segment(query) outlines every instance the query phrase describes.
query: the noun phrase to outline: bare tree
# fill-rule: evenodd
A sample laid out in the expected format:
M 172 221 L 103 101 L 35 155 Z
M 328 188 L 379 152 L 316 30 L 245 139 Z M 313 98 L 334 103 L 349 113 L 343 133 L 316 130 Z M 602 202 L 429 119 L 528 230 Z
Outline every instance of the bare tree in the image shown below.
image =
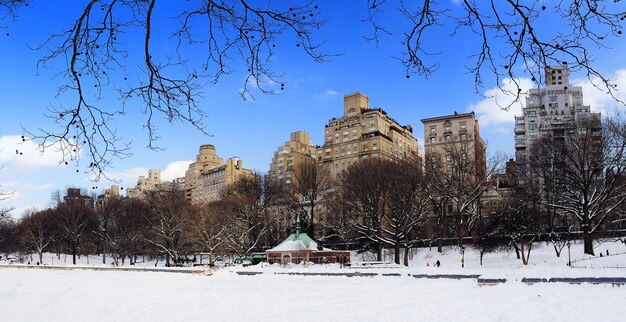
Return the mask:
M 388 161 L 377 158 L 369 158 L 360 161 L 350 166 L 340 177 L 340 183 L 342 194 L 342 199 L 351 215 L 350 218 L 350 224 L 353 228 L 357 236 L 355 240 L 359 243 L 362 250 L 370 250 L 374 252 L 378 261 L 382 260 L 383 252 L 387 240 L 383 237 L 383 231 L 382 233 L 384 219 L 386 215 L 386 200 L 388 192 L 386 183 L 387 179 L 387 172 L 390 165 Z
M 0 220 L 7 218 L 8 218 L 9 214 L 12 210 L 12 208 L 4 209 L 0 208 Z M 0 184 L 0 201 L 6 200 L 12 196 L 12 193 L 9 193 L 2 191 L 2 187 Z M 2 173 L 3 167 L 4 166 L 0 165 L 0 174 Z M 1 148 L 0 151 L 2 150 Z
M 227 224 L 228 208 L 228 204 L 221 201 L 216 201 L 200 207 L 196 207 L 192 212 L 190 228 L 191 237 L 201 251 L 209 253 L 209 263 L 213 265 L 215 251 L 223 247 L 226 240 L 225 235 L 228 228 Z
M 148 224 L 149 231 L 146 235 L 146 241 L 153 245 L 166 256 L 166 266 L 170 267 L 171 263 L 178 264 L 181 254 L 188 241 L 187 227 L 188 227 L 191 210 L 191 206 L 186 199 L 183 191 L 174 188 L 170 190 L 162 189 L 148 192 L 147 200 L 151 211 L 144 214 Z
M 37 65 L 44 68 L 60 60 L 65 67 L 61 72 L 60 94 L 70 96 L 74 103 L 50 108 L 48 115 L 58 127 L 29 132 L 43 147 L 60 146 L 65 156 L 61 162 L 76 161 L 83 151 L 90 162 L 85 170 L 101 176 L 114 157 L 129 156 L 129 144 L 117 130 L 113 121 L 124 113 L 124 107 L 113 108 L 104 105 L 99 101 L 110 88 L 116 90 L 124 102 L 139 100 L 143 107 L 150 148 L 157 148 L 156 118 L 161 115 L 170 122 L 184 121 L 206 134 L 203 121 L 207 112 L 196 104 L 203 85 L 216 82 L 244 65 L 246 75 L 241 96 L 250 97 L 250 87 L 255 87 L 264 93 L 274 93 L 269 84 L 280 83 L 284 87 L 280 74 L 270 69 L 270 61 L 278 45 L 293 44 L 315 61 L 324 62 L 330 55 L 320 52 L 320 43 L 314 41 L 316 30 L 324 24 L 323 13 L 314 0 L 296 5 L 281 1 L 245 1 L 202 0 L 179 2 L 174 6 L 165 6 L 166 1 L 148 0 L 90 0 L 85 3 L 80 13 L 66 29 L 53 34 L 36 48 L 45 52 Z M 422 0 L 417 2 L 403 1 L 367 0 L 363 21 L 372 25 L 373 35 L 364 37 L 378 42 L 391 31 L 379 19 L 391 4 L 408 21 L 399 55 L 394 55 L 402 64 L 408 77 L 413 73 L 427 77 L 439 67 L 430 57 L 439 51 L 432 42 L 432 36 L 439 32 L 474 35 L 478 49 L 470 58 L 469 70 L 474 76 L 476 91 L 480 92 L 484 77 L 494 75 L 498 86 L 516 98 L 511 104 L 519 103 L 525 89 L 520 88 L 519 76 L 529 73 L 537 83 L 542 83 L 542 68 L 567 63 L 571 72 L 580 71 L 612 96 L 616 85 L 594 65 L 592 48 L 606 49 L 609 41 L 621 37 L 626 12 L 621 1 L 598 1 L 580 0 L 547 2 L 540 0 L 522 2 L 513 0 L 478 2 L 474 0 L 464 0 L 454 4 L 447 1 Z M 168 14 L 176 20 L 175 28 L 163 32 L 172 34 L 174 43 L 170 52 L 159 53 L 154 47 L 154 39 L 163 36 L 160 29 L 154 27 L 156 16 Z M 28 0 L 0 0 L 0 18 L 14 19 L 20 9 L 28 5 Z M 142 59 L 136 76 L 127 74 L 136 69 L 125 65 L 128 52 L 141 52 Z M 207 50 L 199 61 L 187 50 L 203 45 Z M 139 32 L 142 37 L 140 42 L 129 40 L 123 35 Z M 509 78 L 516 88 L 506 91 L 500 81 Z
M 447 143 L 442 155 L 434 154 L 428 155 L 425 161 L 426 177 L 426 192 L 431 202 L 432 210 L 437 221 L 438 237 L 438 250 L 441 251 L 441 239 L 449 224 L 453 230 L 459 246 L 463 249 L 465 238 L 470 236 L 472 231 L 478 223 L 482 216 L 482 199 L 484 195 L 493 184 L 493 175 L 497 173 L 502 165 L 503 155 L 493 155 L 487 162 L 485 158 L 485 151 L 480 147 L 474 146 L 470 140 L 459 141 Z
M 256 174 L 255 175 L 241 177 L 226 190 L 224 202 L 228 203 L 228 207 L 230 214 L 227 221 L 226 237 L 226 246 L 231 250 L 241 257 L 249 254 L 250 252 L 261 248 L 263 242 L 268 232 L 268 225 L 270 220 L 269 209 L 274 203 L 276 198 L 276 192 L 273 185 L 271 184 L 260 175 Z
M 544 150 L 548 149 L 553 152 L 555 171 L 562 176 L 563 184 L 558 199 L 548 205 L 566 213 L 575 221 L 582 232 L 584 243 L 584 253 L 593 255 L 593 234 L 605 224 L 606 219 L 623 205 L 626 201 L 626 183 L 623 179 L 626 171 L 626 125 L 622 117 L 605 118 L 602 123 L 599 115 L 593 116 L 579 118 L 566 127 L 567 134 L 560 136 L 546 137 L 542 143 Z
M 319 219 L 317 213 L 324 201 L 330 189 L 330 177 L 326 169 L 317 165 L 316 161 L 312 159 L 301 163 L 296 166 L 294 172 L 293 182 L 289 185 L 282 189 L 280 194 L 288 210 L 293 213 L 294 217 L 299 216 L 305 224 L 304 230 L 314 239 L 317 237 L 316 226 Z
M 510 191 L 506 191 L 502 196 L 502 201 L 497 211 L 490 216 L 489 222 L 486 226 L 485 233 L 480 238 L 485 250 L 492 250 L 498 247 L 487 247 L 489 246 L 500 245 L 514 248 L 516 252 L 518 259 L 521 259 L 523 265 L 528 265 L 533 245 L 545 231 L 547 227 L 543 225 L 541 218 L 542 214 L 538 207 L 540 205 L 539 196 L 531 186 L 524 186 Z M 482 261 L 482 251 L 481 253 L 481 263 Z
M 544 66 L 567 64 L 571 71 L 581 71 L 597 86 L 618 100 L 614 95 L 616 85 L 594 64 L 592 48 L 606 49 L 610 39 L 621 39 L 626 13 L 626 9 L 621 1 L 596 1 L 580 0 L 547 2 L 543 0 L 520 1 L 510 0 L 493 0 L 485 1 L 463 0 L 453 4 L 446 1 L 422 0 L 417 2 L 400 1 L 397 9 L 409 23 L 402 37 L 403 51 L 398 58 L 405 68 L 408 77 L 412 73 L 428 77 L 440 67 L 431 57 L 439 52 L 432 40 L 437 33 L 450 33 L 452 37 L 459 35 L 473 34 L 477 49 L 470 57 L 468 71 L 473 74 L 476 92 L 481 93 L 484 76 L 494 76 L 498 87 L 515 98 L 511 104 L 501 107 L 507 109 L 514 104 L 521 103 L 522 95 L 527 89 L 521 88 L 519 77 L 528 73 L 537 84 L 543 83 L 542 74 Z M 373 33 L 368 39 L 378 41 L 391 32 L 377 20 L 388 8 L 391 2 L 384 0 L 368 0 L 369 13 L 365 21 L 372 25 Z M 515 85 L 512 91 L 505 89 L 502 85 L 506 77 Z M 549 22 L 549 28 L 544 27 Z
M 49 209 L 43 211 L 28 213 L 22 218 L 17 226 L 19 240 L 29 248 L 38 254 L 39 259 L 38 263 L 43 264 L 43 251 L 53 242 L 53 235 L 52 230 L 54 211 Z
M 87 240 L 95 225 L 95 216 L 93 210 L 82 202 L 64 202 L 56 207 L 54 215 L 56 225 L 60 235 L 59 236 L 62 241 L 72 254 L 72 263 L 76 265 L 76 257 L 83 243 Z
M 60 162 L 78 162 L 81 155 L 88 158 L 89 165 L 85 170 L 99 177 L 115 158 L 129 156 L 129 143 L 118 131 L 114 121 L 126 112 L 123 106 L 115 107 L 102 103 L 101 99 L 108 93 L 117 92 L 124 103 L 139 101 L 146 118 L 145 123 L 150 148 L 157 149 L 157 117 L 163 116 L 169 122 L 181 121 L 189 124 L 204 134 L 208 133 L 203 122 L 207 111 L 197 104 L 204 85 L 218 82 L 222 77 L 242 68 L 247 70 L 241 93 L 244 98 L 251 97 L 251 86 L 265 93 L 275 93 L 269 84 L 277 83 L 285 86 L 280 73 L 271 69 L 270 63 L 277 46 L 288 45 L 302 50 L 303 54 L 318 62 L 324 61 L 328 55 L 320 52 L 320 44 L 313 40 L 314 33 L 324 22 L 314 1 L 297 4 L 282 2 L 264 2 L 209 0 L 178 2 L 173 6 L 164 1 L 150 0 L 89 0 L 83 6 L 79 14 L 66 29 L 51 34 L 48 39 L 34 48 L 44 53 L 38 63 L 38 68 L 45 68 L 59 63 L 65 66 L 56 76 L 60 78 L 59 94 L 67 97 L 72 103 L 50 108 L 47 115 L 57 127 L 27 132 L 46 149 L 54 145 L 62 150 L 65 159 Z M 29 2 L 22 0 L 2 0 L 0 4 L 0 17 L 15 18 L 18 10 Z M 171 51 L 156 50 L 154 38 L 173 37 Z M 140 52 L 143 59 L 140 66 L 127 66 L 128 52 Z M 172 28 L 154 27 L 162 15 L 175 21 Z M 204 57 L 197 57 L 188 53 L 190 48 L 204 48 Z M 139 42 L 125 35 L 139 33 L 141 38 Z
M 336 247 L 341 247 L 346 250 L 350 248 L 357 238 L 355 230 L 351 223 L 353 214 L 351 213 L 349 204 L 344 202 L 341 189 L 335 188 L 330 191 L 324 201 L 323 206 L 325 210 L 323 214 L 320 217 L 320 225 L 323 229 L 323 235 L 320 239 L 327 243 L 333 244 Z
M 423 189 L 424 183 L 421 168 L 421 163 L 411 162 L 399 162 L 396 164 L 391 164 L 387 169 L 387 187 L 388 195 L 385 201 L 388 211 L 388 215 L 384 217 L 384 223 L 382 227 L 383 236 L 388 240 L 385 244 L 392 244 L 394 249 L 394 260 L 396 264 L 400 264 L 400 251 L 404 248 L 404 265 L 408 267 L 408 255 L 410 250 L 416 243 L 419 239 L 420 235 L 419 233 L 426 220 L 427 214 L 427 207 L 429 200 Z

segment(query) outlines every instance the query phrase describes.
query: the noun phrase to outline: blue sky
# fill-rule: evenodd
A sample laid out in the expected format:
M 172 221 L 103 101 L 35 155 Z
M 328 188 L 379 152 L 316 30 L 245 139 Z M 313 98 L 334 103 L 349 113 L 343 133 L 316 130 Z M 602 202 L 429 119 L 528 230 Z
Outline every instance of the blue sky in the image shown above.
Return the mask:
M 402 52 L 401 33 L 408 25 L 391 5 L 381 20 L 393 34 L 384 37 L 378 46 L 361 38 L 371 32 L 370 26 L 361 21 L 367 14 L 365 1 L 335 1 L 323 0 L 318 3 L 322 12 L 329 21 L 316 35 L 316 40 L 325 41 L 324 51 L 343 54 L 324 64 L 315 63 L 286 40 L 277 50 L 271 65 L 275 71 L 285 73 L 283 78 L 286 88 L 277 95 L 255 94 L 255 100 L 243 101 L 239 93 L 245 77 L 245 68 L 233 62 L 234 73 L 222 79 L 218 84 L 207 86 L 200 105 L 207 113 L 206 126 L 212 136 L 207 137 L 183 123 L 170 124 L 159 122 L 159 146 L 166 149 L 158 152 L 146 149 L 147 136 L 142 127 L 145 116 L 138 112 L 142 106 L 136 104 L 127 105 L 128 115 L 115 121 L 126 139 L 132 139 L 133 157 L 115 161 L 109 174 L 120 180 L 123 187 L 135 186 L 137 175 L 146 175 L 149 168 L 160 168 L 167 179 L 184 173 L 187 162 L 194 159 L 201 144 L 214 144 L 220 157 L 241 156 L 245 167 L 263 172 L 267 171 L 274 151 L 288 139 L 291 132 L 301 130 L 308 131 L 314 144 L 322 143 L 324 126 L 330 118 L 342 115 L 343 95 L 359 91 L 369 96 L 371 107 L 382 107 L 400 123 L 413 125 L 416 138 L 423 140 L 422 118 L 474 110 L 478 113 L 482 136 L 487 143 L 489 153 L 502 152 L 513 155 L 513 116 L 519 109 L 508 112 L 500 111 L 493 98 L 488 99 L 474 92 L 473 76 L 468 74 L 465 66 L 473 62 L 467 58 L 477 45 L 474 37 L 465 33 L 451 39 L 445 28 L 428 38 L 433 51 L 442 53 L 431 58 L 431 62 L 440 64 L 439 70 L 427 79 L 415 75 L 407 79 L 402 65 L 392 57 Z M 33 1 L 31 7 L 21 10 L 19 18 L 0 34 L 0 150 L 0 164 L 5 165 L 0 175 L 0 189 L 14 193 L 12 198 L 0 202 L 0 207 L 15 207 L 14 216 L 18 217 L 29 207 L 46 208 L 52 191 L 70 186 L 107 188 L 112 182 L 90 183 L 87 175 L 73 166 L 59 165 L 60 156 L 52 150 L 40 156 L 31 142 L 21 145 L 22 126 L 29 129 L 54 127 L 42 114 L 50 106 L 69 102 L 66 97 L 56 97 L 58 80 L 53 77 L 59 65 L 37 72 L 35 63 L 42 54 L 29 48 L 47 39 L 49 32 L 67 29 L 86 1 Z M 614 57 L 626 57 L 626 45 L 620 42 L 608 44 L 613 48 L 596 52 L 597 66 L 606 74 L 614 76 L 620 88 L 626 88 L 626 61 Z M 611 109 L 616 104 L 577 75 L 572 75 L 574 80 L 585 87 L 585 101 L 597 109 Z M 496 90 L 494 80 L 486 78 L 483 93 L 507 101 Z M 103 103 L 116 108 L 119 104 L 113 92 L 108 92 Z M 168 40 L 156 38 L 155 43 L 165 52 L 170 49 Z M 133 78 L 133 69 L 114 76 Z M 165 13 L 159 21 L 169 26 L 172 22 Z M 449 0 L 450 10 L 458 10 L 457 3 Z M 195 48 L 190 55 L 198 56 L 203 53 Z M 131 61 L 137 47 L 130 47 Z M 22 156 L 15 155 L 15 148 L 24 152 Z M 531 87 L 529 79 L 523 80 L 527 86 Z M 137 41 L 131 33 L 127 39 Z

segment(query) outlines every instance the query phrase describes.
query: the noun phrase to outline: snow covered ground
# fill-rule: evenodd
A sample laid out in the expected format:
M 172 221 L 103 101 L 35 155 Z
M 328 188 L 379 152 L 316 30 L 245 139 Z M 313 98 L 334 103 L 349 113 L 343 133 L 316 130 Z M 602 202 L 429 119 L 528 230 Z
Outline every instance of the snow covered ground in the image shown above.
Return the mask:
M 290 320 L 307 321 L 588 321 L 623 321 L 626 314 L 626 288 L 603 285 L 536 284 L 531 286 L 518 282 L 489 287 L 479 287 L 474 280 L 421 280 L 406 276 L 398 277 L 311 277 L 278 275 L 240 276 L 226 270 L 221 271 L 210 277 L 197 275 L 160 273 L 65 271 L 4 269 L 0 273 L 0 315 L 12 321 L 286 321 Z
M 219 270 L 211 276 L 149 272 L 20 269 L 7 267 L 0 269 L 0 320 L 23 321 L 214 321 L 222 320 L 241 321 L 320 321 L 544 321 L 623 321 L 626 316 L 626 286 L 553 283 L 523 284 L 520 277 L 626 276 L 626 268 L 610 268 L 619 266 L 626 267 L 626 254 L 591 258 L 582 256 L 582 245 L 573 244 L 572 259 L 584 259 L 577 262 L 582 268 L 568 268 L 567 247 L 558 259 L 551 247 L 538 248 L 531 253 L 531 265 L 523 267 L 513 252 L 502 252 L 486 255 L 481 268 L 477 251 L 466 251 L 466 267 L 461 269 L 459 253 L 450 247 L 440 256 L 435 250 L 421 249 L 414 254 L 409 268 L 396 267 L 369 269 L 332 266 L 272 266 L 232 267 Z M 417 279 L 408 274 L 444 274 L 448 273 L 479 274 L 485 277 L 506 277 L 507 283 L 495 286 L 479 286 L 475 280 Z M 315 272 L 396 272 L 402 276 L 349 277 L 337 276 L 293 276 L 274 273 Z M 626 245 L 615 242 L 600 245 L 596 250 L 613 254 L 626 253 Z M 263 272 L 255 276 L 241 276 L 235 273 L 242 270 Z M 442 264 L 438 269 L 431 266 L 438 258 Z

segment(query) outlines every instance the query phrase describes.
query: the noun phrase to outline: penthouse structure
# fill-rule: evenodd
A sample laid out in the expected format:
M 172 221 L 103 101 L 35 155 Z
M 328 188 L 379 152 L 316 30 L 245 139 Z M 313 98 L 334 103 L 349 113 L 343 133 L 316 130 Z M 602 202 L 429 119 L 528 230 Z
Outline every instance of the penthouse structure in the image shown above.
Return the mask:
M 551 66 L 544 69 L 545 87 L 530 90 L 526 100 L 526 105 L 522 112 L 524 114 L 515 117 L 515 158 L 519 170 L 523 171 L 527 163 L 536 159 L 537 153 L 533 147 L 537 140 L 546 137 L 563 137 L 573 132 L 581 121 L 590 119 L 594 121 L 590 124 L 595 124 L 596 130 L 600 130 L 600 113 L 592 113 L 590 106 L 584 104 L 582 86 L 572 86 L 569 81 L 569 71 L 567 66 Z
M 440 166 L 444 169 L 453 163 L 460 164 L 453 161 L 466 161 L 466 164 L 478 178 L 484 178 L 486 175 L 486 146 L 484 141 L 480 136 L 480 131 L 478 121 L 475 117 L 474 112 L 466 113 L 455 113 L 452 115 L 440 116 L 421 120 L 424 126 L 424 135 L 425 161 L 431 166 Z
M 274 154 L 270 166 L 268 173 L 268 177 L 272 182 L 282 186 L 292 184 L 296 179 L 296 170 L 305 165 L 315 165 L 317 160 L 316 152 L 316 147 L 312 145 L 308 133 L 301 131 L 297 131 L 290 134 L 290 140 L 285 142 L 284 145 L 280 146 Z
M 229 185 L 233 183 L 242 176 L 248 176 L 252 175 L 252 170 L 243 168 L 242 164 L 242 160 L 236 157 L 230 158 L 224 163 L 223 159 L 218 156 L 213 145 L 206 144 L 201 146 L 195 162 L 190 164 L 186 172 L 183 185 L 187 198 L 194 204 L 202 204 L 218 200 L 220 199 L 225 188 Z
M 369 97 L 359 92 L 348 95 L 344 96 L 344 110 L 343 117 L 331 119 L 325 126 L 324 133 L 324 144 L 317 149 L 318 161 L 329 173 L 332 178 L 336 178 L 352 164 L 363 158 L 376 157 L 398 160 L 421 162 L 418 150 L 418 140 L 413 137 L 413 128 L 409 125 L 401 125 L 387 114 L 382 108 L 369 109 Z

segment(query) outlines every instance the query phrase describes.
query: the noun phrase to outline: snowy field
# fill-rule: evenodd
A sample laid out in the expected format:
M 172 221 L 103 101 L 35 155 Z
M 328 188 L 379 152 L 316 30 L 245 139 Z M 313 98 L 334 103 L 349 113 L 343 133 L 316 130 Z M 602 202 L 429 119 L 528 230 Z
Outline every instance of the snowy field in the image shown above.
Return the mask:
M 421 249 L 414 254 L 409 268 L 394 267 L 373 269 L 355 268 L 341 268 L 337 266 L 235 267 L 220 269 L 211 276 L 172 273 L 0 268 L 0 321 L 311 321 L 610 321 L 623 321 L 626 316 L 626 286 L 553 283 L 526 285 L 519 280 L 523 277 L 612 276 L 626 276 L 626 267 L 626 259 L 626 245 L 619 243 L 604 243 L 596 249 L 616 255 L 593 258 L 582 256 L 581 244 L 572 245 L 572 259 L 577 259 L 582 268 L 567 268 L 567 248 L 558 259 L 551 247 L 537 248 L 531 255 L 531 266 L 523 267 L 512 252 L 503 252 L 486 255 L 482 268 L 476 251 L 466 251 L 466 268 L 460 268 L 459 253 L 450 247 L 442 256 L 433 250 Z M 408 274 L 445 274 L 449 273 L 480 274 L 486 277 L 506 277 L 507 283 L 495 286 L 479 286 L 475 280 L 415 279 Z M 295 276 L 274 274 L 284 272 L 313 272 L 337 272 L 349 271 L 399 273 L 403 276 L 348 277 L 338 276 Z M 235 273 L 241 270 L 263 272 L 255 276 L 241 276 Z M 439 268 L 430 266 L 438 258 L 443 265 Z
M 293 321 L 530 321 L 623 321 L 626 314 L 626 287 L 614 287 L 606 285 L 537 284 L 530 286 L 518 282 L 489 287 L 479 287 L 474 280 L 420 280 L 409 277 L 310 277 L 275 275 L 239 276 L 225 270 L 209 277 L 197 275 L 160 273 L 70 271 L 3 269 L 0 273 L 0 312 L 9 321 Z

